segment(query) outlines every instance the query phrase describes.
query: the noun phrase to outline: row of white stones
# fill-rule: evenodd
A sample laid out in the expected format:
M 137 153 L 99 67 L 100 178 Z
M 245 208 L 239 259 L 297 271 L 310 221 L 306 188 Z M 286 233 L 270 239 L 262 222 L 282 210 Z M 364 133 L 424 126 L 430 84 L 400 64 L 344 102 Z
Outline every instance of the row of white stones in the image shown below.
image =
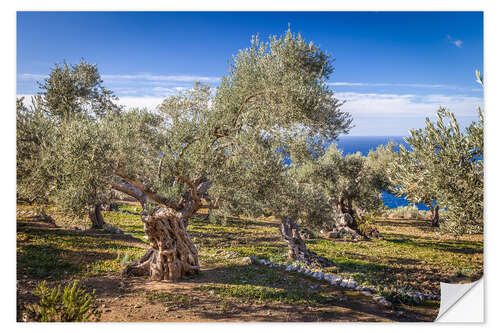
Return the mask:
M 324 280 L 328 282 L 333 286 L 337 286 L 361 292 L 364 296 L 372 296 L 373 300 L 382 305 L 389 307 L 393 305 L 389 302 L 384 296 L 376 295 L 377 289 L 372 286 L 360 286 L 354 279 L 343 279 L 340 277 L 330 274 L 326 274 L 320 271 L 312 271 L 298 266 L 281 264 L 264 259 L 259 259 L 253 255 L 248 258 L 253 264 L 257 264 L 281 268 L 288 272 L 292 272 L 293 271 L 313 278 L 319 280 Z M 415 303 L 421 303 L 428 299 L 439 300 L 440 296 L 438 295 L 423 293 L 417 291 L 413 292 L 410 291 L 406 293 L 412 298 Z

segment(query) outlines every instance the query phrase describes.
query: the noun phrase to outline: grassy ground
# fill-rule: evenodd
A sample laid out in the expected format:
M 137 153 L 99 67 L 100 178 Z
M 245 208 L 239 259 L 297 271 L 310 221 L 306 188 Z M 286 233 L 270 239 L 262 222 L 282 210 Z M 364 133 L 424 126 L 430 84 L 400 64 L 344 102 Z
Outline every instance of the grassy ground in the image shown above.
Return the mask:
M 64 228 L 45 222 L 33 212 L 33 207 L 19 205 L 18 209 L 17 254 L 18 305 L 35 300 L 31 294 L 39 281 L 44 280 L 54 283 L 80 279 L 89 288 L 95 289 L 99 300 L 103 305 L 103 321 L 208 321 L 213 320 L 318 321 L 427 321 L 435 318 L 440 303 L 429 301 L 419 306 L 396 304 L 393 309 L 385 309 L 359 293 L 336 288 L 305 277 L 278 269 L 249 265 L 244 258 L 252 254 L 280 262 L 286 262 L 286 247 L 279 237 L 278 225 L 270 220 L 231 219 L 221 226 L 204 222 L 204 215 L 197 215 L 190 221 L 189 233 L 198 248 L 202 270 L 200 274 L 177 284 L 147 281 L 141 278 L 122 278 L 119 274 L 124 265 L 143 254 L 148 246 L 138 212 L 138 207 L 123 206 L 119 208 L 130 212 L 105 212 L 105 221 L 126 231 L 124 235 L 115 235 L 89 230 L 75 230 L 66 225 Z M 404 287 L 424 292 L 439 293 L 439 282 L 469 282 L 482 276 L 483 246 L 482 237 L 477 235 L 456 239 L 436 234 L 425 221 L 385 220 L 376 222 L 384 240 L 363 241 L 356 243 L 345 240 L 312 239 L 307 241 L 309 248 L 333 261 L 337 266 L 324 270 L 346 278 L 351 277 L 360 283 L 383 287 Z M 60 226 L 58 214 L 52 211 L 56 223 Z

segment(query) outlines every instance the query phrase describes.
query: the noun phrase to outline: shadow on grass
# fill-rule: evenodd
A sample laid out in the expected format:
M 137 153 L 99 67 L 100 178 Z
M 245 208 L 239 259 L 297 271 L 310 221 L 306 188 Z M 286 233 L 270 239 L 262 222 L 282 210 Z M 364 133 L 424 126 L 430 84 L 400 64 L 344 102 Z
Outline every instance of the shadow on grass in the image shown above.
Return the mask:
M 213 226 L 224 227 L 240 227 L 244 226 L 249 227 L 253 226 L 257 227 L 261 226 L 268 227 L 278 227 L 278 223 L 272 221 L 266 222 L 268 221 L 261 221 L 249 220 L 248 218 L 230 217 L 222 224 L 216 224 Z M 199 226 L 206 225 L 212 225 L 206 218 L 206 214 L 197 213 L 199 214 L 195 214 L 190 222 L 190 224 L 192 223 Z
M 18 275 L 21 274 L 27 275 L 29 278 L 59 280 L 70 277 L 72 275 L 85 272 L 86 265 L 93 263 L 99 260 L 105 260 L 116 259 L 115 255 L 92 251 L 74 251 L 60 248 L 55 246 L 47 245 L 28 245 L 23 247 L 18 251 L 17 262 L 17 267 Z
M 284 313 L 284 317 L 277 317 L 274 321 L 359 321 L 368 320 L 373 321 L 375 316 L 380 318 L 375 320 L 420 321 L 431 321 L 435 318 L 434 310 L 429 313 L 411 309 L 409 318 L 404 319 L 398 316 L 392 311 L 374 303 L 371 298 L 356 292 L 329 285 L 327 282 L 315 280 L 295 273 L 290 273 L 278 268 L 272 268 L 254 265 L 230 265 L 206 270 L 183 281 L 188 283 L 201 284 L 194 289 L 206 295 L 216 295 L 219 304 L 229 303 L 223 318 L 249 320 L 248 313 L 259 309 L 259 313 L 252 320 L 267 320 L 271 318 L 260 312 L 263 308 Z M 221 319 L 220 311 L 206 310 L 197 312 L 208 319 Z
M 120 265 L 109 260 L 116 260 L 119 253 L 129 253 L 129 251 L 140 251 L 136 244 L 139 243 L 146 247 L 142 241 L 129 235 L 121 235 L 102 233 L 98 231 L 76 231 L 61 229 L 36 228 L 26 227 L 18 230 L 17 249 L 17 270 L 18 276 L 27 276 L 27 278 L 58 280 L 89 272 L 105 272 L 113 268 L 113 264 Z M 126 243 L 117 242 L 117 240 L 126 241 Z M 93 264 L 97 264 L 94 270 Z
M 28 224 L 18 224 L 17 232 L 25 232 L 29 234 L 36 235 L 69 236 L 76 238 L 75 242 L 79 243 L 83 242 L 77 238 L 89 237 L 106 241 L 114 241 L 119 240 L 126 241 L 131 243 L 144 244 L 144 241 L 131 235 L 123 234 L 113 234 L 108 232 L 104 230 L 95 229 L 81 230 L 75 230 L 59 229 L 59 227 L 55 227 L 47 229 L 45 226 L 41 227 L 33 226 L 33 222 Z M 125 232 L 129 233 L 128 231 Z
M 377 220 L 375 221 L 376 225 L 381 226 L 387 226 L 400 228 L 405 227 L 416 227 L 426 231 L 432 231 L 437 230 L 430 224 L 432 223 L 428 220 L 413 220 L 401 219 L 401 221 L 389 220 Z
M 482 242 L 477 242 L 457 240 L 451 241 L 430 241 L 426 238 L 414 236 L 410 236 L 399 234 L 392 233 L 392 234 L 385 236 L 385 241 L 396 244 L 402 244 L 414 247 L 419 247 L 449 252 L 464 254 L 470 254 L 483 253 L 483 246 Z

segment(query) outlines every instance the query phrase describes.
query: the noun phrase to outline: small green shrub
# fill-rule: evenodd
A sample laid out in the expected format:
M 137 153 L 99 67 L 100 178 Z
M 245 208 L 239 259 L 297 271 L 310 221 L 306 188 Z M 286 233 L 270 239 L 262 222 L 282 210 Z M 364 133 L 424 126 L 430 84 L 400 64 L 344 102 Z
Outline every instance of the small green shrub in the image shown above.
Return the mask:
M 378 230 L 375 226 L 373 222 L 375 221 L 375 216 L 377 216 L 375 213 L 373 213 L 362 215 L 359 222 L 358 223 L 358 229 L 360 234 L 365 237 L 370 238 L 381 238 L 380 234 Z
M 369 238 L 376 237 L 376 238 L 380 237 L 380 234 L 377 228 L 370 222 L 364 222 L 358 225 L 358 227 L 359 231 L 361 235 Z
M 62 285 L 60 284 L 56 287 L 52 288 L 48 288 L 45 281 L 41 282 L 37 287 L 34 294 L 40 298 L 38 304 L 34 304 L 27 306 L 26 311 L 27 319 L 31 321 L 50 322 L 71 322 L 88 321 L 92 319 L 98 321 L 100 318 L 100 312 L 95 304 L 95 296 L 93 291 L 92 295 L 81 288 L 77 280 L 75 280 L 72 286 L 66 285 L 63 291 L 61 289 Z

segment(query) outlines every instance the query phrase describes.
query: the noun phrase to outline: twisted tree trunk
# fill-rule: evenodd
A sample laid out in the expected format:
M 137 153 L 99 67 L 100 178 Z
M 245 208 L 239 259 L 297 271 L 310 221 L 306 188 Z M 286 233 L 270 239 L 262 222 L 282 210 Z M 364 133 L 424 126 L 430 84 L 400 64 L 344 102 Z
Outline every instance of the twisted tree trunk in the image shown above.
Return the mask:
M 176 281 L 187 275 L 191 275 L 199 272 L 198 254 L 197 249 L 187 233 L 186 226 L 186 219 L 179 218 L 174 216 L 164 217 L 149 216 L 143 215 L 142 220 L 145 226 L 145 231 L 149 238 L 151 247 L 143 257 L 129 264 L 122 273 L 126 275 L 149 275 L 152 280 L 159 280 Z
M 351 200 L 346 200 L 342 199 L 334 199 L 333 202 L 332 217 L 334 221 L 334 225 L 331 232 L 329 234 L 329 238 L 335 238 L 340 237 L 344 234 L 349 234 L 355 242 L 365 238 L 367 239 L 372 238 L 382 238 L 382 237 L 377 229 L 372 223 L 362 220 L 360 215 L 354 208 Z
M 355 213 L 352 207 L 352 203 L 350 201 L 346 204 L 342 198 L 338 200 L 334 200 L 333 216 L 334 222 L 334 226 L 331 233 L 333 235 L 339 236 L 343 234 L 347 234 L 351 235 L 354 240 L 360 240 L 362 237 L 358 230 L 357 225 L 354 219 Z
M 113 184 L 113 188 L 134 197 L 141 202 L 142 207 L 141 218 L 151 246 L 143 257 L 132 262 L 125 268 L 122 274 L 127 275 L 145 275 L 154 280 L 176 281 L 187 275 L 195 274 L 199 271 L 198 252 L 187 232 L 188 219 L 201 207 L 199 196 L 207 191 L 207 185 L 200 179 L 193 182 L 188 179 L 183 180 L 190 186 L 190 192 L 184 196 L 182 203 L 176 203 L 172 200 L 167 199 L 150 192 L 138 181 L 124 175 L 120 175 L 123 181 Z
M 104 228 L 105 224 L 104 219 L 101 212 L 101 206 L 102 205 L 98 204 L 93 206 L 89 209 L 89 219 L 91 220 L 93 229 L 100 229 Z
M 288 245 L 288 255 L 289 259 L 290 259 L 306 263 L 308 265 L 326 267 L 335 266 L 330 260 L 320 256 L 313 252 L 308 250 L 305 243 L 300 234 L 298 226 L 296 222 L 296 218 L 286 217 L 281 218 L 280 232 L 283 239 Z

